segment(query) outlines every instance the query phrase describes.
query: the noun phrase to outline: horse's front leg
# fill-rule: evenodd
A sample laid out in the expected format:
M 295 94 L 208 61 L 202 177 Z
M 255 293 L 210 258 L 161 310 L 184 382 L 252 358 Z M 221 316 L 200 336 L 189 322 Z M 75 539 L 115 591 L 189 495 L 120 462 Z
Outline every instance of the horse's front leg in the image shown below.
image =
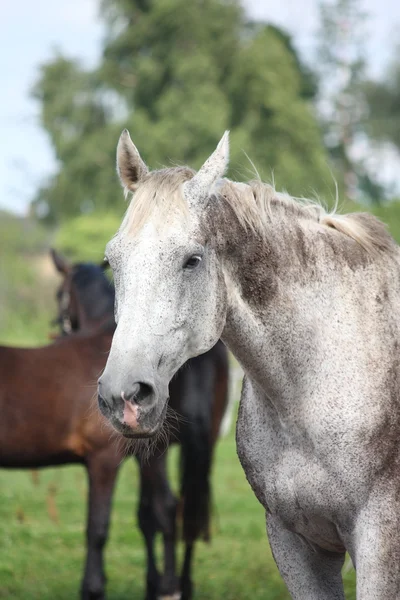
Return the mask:
M 193 593 L 193 584 L 191 576 L 192 566 L 194 547 L 194 543 L 187 543 L 185 550 L 184 560 L 181 578 L 182 600 L 191 600 Z
M 81 600 L 103 600 L 105 596 L 105 584 L 106 580 L 103 561 L 103 552 L 108 533 L 112 496 L 121 457 L 115 456 L 114 449 L 108 449 L 90 456 L 86 463 L 89 480 L 89 495 L 87 525 L 87 553 L 85 569 L 81 590 Z
M 281 575 L 291 595 L 294 600 L 344 600 L 343 584 L 341 574 L 341 569 L 344 563 L 345 553 L 335 553 L 312 547 L 295 533 L 288 530 L 277 516 L 267 514 L 267 531 L 272 552 Z
M 381 482 L 379 493 L 371 492 L 366 506 L 359 511 L 356 523 L 352 533 L 351 553 L 356 569 L 357 600 L 392 600 L 400 598 L 400 495 L 397 491 L 389 490 L 390 484 Z
M 148 551 L 147 594 L 146 599 L 153 599 L 152 591 L 153 585 L 157 578 L 152 547 L 152 541 L 155 530 L 161 531 L 164 543 L 164 571 L 158 581 L 158 588 L 155 597 L 160 600 L 179 600 L 181 596 L 179 580 L 176 574 L 176 521 L 177 501 L 169 485 L 167 474 L 167 451 L 162 456 L 154 455 L 148 459 L 141 462 L 141 481 L 146 490 L 146 497 L 150 496 L 152 510 L 147 512 L 148 517 L 144 529 L 141 524 Z M 153 523 L 149 522 L 148 518 L 153 518 Z
M 140 496 L 138 510 L 138 523 L 145 541 L 147 556 L 146 591 L 145 600 L 157 600 L 160 578 L 157 567 L 154 547 L 155 537 L 158 530 L 158 525 L 155 516 L 153 506 L 153 489 L 152 474 L 148 467 L 148 463 L 143 465 L 139 458 L 140 478 Z

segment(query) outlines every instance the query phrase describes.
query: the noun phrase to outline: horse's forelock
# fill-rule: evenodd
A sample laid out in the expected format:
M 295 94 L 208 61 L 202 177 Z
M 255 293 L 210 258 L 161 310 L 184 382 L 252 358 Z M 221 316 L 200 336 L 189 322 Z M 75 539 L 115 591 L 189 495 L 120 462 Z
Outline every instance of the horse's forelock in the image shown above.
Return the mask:
M 161 225 L 168 221 L 172 213 L 180 213 L 187 214 L 188 207 L 182 191 L 182 185 L 193 177 L 195 172 L 188 167 L 174 167 L 153 171 L 145 176 L 138 186 L 129 205 L 125 222 L 123 227 L 131 234 L 135 234 L 139 232 L 145 223 L 151 219 L 157 225 Z

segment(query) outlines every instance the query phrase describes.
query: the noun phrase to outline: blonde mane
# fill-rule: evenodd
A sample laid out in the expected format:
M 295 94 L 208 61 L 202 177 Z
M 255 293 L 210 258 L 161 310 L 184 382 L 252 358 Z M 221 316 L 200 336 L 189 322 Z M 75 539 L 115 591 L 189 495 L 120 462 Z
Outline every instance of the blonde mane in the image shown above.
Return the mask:
M 336 207 L 331 211 L 326 210 L 319 202 L 301 198 L 295 198 L 287 194 L 276 192 L 274 187 L 258 180 L 245 183 L 234 182 L 224 178 L 219 183 L 217 191 L 231 207 L 241 225 L 246 229 L 261 236 L 265 233 L 267 223 L 273 221 L 277 216 L 290 213 L 298 218 L 311 220 L 342 233 L 355 241 L 370 254 L 393 249 L 394 243 L 384 224 L 372 215 L 365 213 L 337 214 Z M 168 223 L 172 215 L 179 213 L 188 216 L 188 206 L 182 192 L 182 184 L 194 177 L 195 171 L 187 167 L 172 167 L 151 172 L 143 178 L 135 192 L 127 212 L 126 226 L 132 234 L 138 231 L 151 216 L 155 219 L 156 224 Z
M 373 254 L 379 251 L 388 251 L 393 249 L 394 243 L 384 224 L 370 213 L 363 213 L 338 214 L 336 206 L 332 211 L 328 211 L 319 202 L 302 198 L 295 198 L 287 194 L 276 192 L 275 187 L 257 180 L 245 184 L 224 180 L 220 192 L 231 207 L 242 226 L 262 236 L 266 230 L 266 223 L 271 221 L 279 215 L 290 213 L 299 218 L 312 220 L 326 227 L 341 232 L 355 241 L 369 253 Z

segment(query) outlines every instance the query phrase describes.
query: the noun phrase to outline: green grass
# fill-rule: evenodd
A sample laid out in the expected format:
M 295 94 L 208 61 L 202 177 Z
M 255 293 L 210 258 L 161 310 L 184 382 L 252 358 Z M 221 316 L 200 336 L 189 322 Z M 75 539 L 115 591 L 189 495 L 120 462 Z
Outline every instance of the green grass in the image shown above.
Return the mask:
M 84 554 L 84 529 L 85 501 L 87 488 L 84 468 L 73 466 L 39 471 L 39 484 L 34 484 L 31 473 L 0 470 L 0 598 L 10 600 L 70 600 L 78 597 Z M 263 508 L 257 502 L 246 481 L 236 455 L 234 438 L 232 434 L 218 444 L 213 481 L 214 493 L 213 537 L 210 544 L 199 543 L 196 551 L 194 572 L 196 588 L 195 600 L 283 600 L 289 598 L 272 559 L 265 533 Z M 108 600 L 125 600 L 144 597 L 144 554 L 141 536 L 136 524 L 137 482 L 137 468 L 131 459 L 122 467 L 118 484 L 112 517 L 111 533 L 106 552 L 106 566 L 108 577 Z M 345 575 L 347 599 L 355 600 L 354 574 L 352 570 Z M 177 456 L 174 448 L 170 462 L 171 474 L 175 475 Z M 48 508 L 48 499 L 53 494 L 56 510 Z

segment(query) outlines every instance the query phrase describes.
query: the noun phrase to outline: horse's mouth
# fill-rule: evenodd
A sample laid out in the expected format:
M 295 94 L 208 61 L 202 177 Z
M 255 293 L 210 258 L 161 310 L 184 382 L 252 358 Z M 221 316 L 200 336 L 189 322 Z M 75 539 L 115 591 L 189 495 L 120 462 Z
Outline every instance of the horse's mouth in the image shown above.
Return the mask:
M 139 413 L 137 421 L 137 425 L 133 428 L 126 423 L 124 421 L 123 415 L 119 416 L 113 413 L 108 417 L 112 426 L 127 439 L 136 439 L 151 438 L 156 436 L 163 426 L 167 411 L 167 403 L 166 401 L 159 417 L 154 415 L 155 410 L 154 409 L 149 413 L 144 414 Z

